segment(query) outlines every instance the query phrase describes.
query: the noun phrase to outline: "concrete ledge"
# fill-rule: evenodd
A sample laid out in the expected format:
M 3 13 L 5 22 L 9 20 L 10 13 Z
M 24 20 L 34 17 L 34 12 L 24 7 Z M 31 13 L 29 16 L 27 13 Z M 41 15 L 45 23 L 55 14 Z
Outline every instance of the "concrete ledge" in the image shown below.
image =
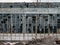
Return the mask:
M 53 14 L 60 14 L 60 8 L 0 8 L 0 13 L 26 13 L 24 14 L 28 13 L 33 14 L 31 13 L 42 14 L 50 14 L 48 13 Z

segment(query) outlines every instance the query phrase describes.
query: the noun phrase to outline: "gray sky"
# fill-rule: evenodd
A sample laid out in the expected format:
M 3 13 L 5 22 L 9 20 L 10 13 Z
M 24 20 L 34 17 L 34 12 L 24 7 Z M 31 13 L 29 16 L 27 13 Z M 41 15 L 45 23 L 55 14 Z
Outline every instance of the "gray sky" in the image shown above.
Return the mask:
M 0 2 L 36 2 L 38 0 L 0 0 Z M 39 2 L 60 2 L 60 0 L 39 0 Z

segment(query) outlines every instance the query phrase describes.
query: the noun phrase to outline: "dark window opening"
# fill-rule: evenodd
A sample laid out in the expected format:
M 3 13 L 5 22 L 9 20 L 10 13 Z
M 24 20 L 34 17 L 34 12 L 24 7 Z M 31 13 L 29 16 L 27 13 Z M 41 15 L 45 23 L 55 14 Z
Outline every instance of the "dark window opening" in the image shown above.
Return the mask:
M 2 17 L 7 17 L 5 15 Z
M 60 23 L 58 23 L 57 26 L 57 28 L 60 28 Z
M 39 26 L 37 26 L 37 33 L 40 33 L 39 28 Z
M 1 21 L 1 23 L 6 23 L 6 21 Z
M 25 3 L 25 5 L 28 9 L 28 3 Z
M 60 23 L 60 19 L 59 20 L 58 18 L 57 23 Z
M 11 4 L 10 8 L 14 7 L 12 6 Z
M 48 15 L 52 16 L 54 15 L 50 14 Z
M 59 17 L 59 14 L 56 15 Z
M 27 27 L 27 24 L 26 25 Z
M 0 22 L 3 23 L 3 21 Z
M 28 17 L 29 16 L 26 16 L 26 20 Z
M 31 33 L 30 27 L 28 30 L 29 33 Z
M 57 26 L 52 26 L 52 29 L 53 33 L 57 33 L 55 32 L 57 28 L 55 27 Z
M 22 22 L 22 19 L 21 20 Z
M 9 15 L 8 18 L 11 18 Z
M 48 33 L 48 28 L 49 27 L 45 26 L 45 33 Z
M 44 28 L 42 28 L 41 33 L 44 33 Z
M 16 17 L 19 18 L 19 16 Z
M 54 17 L 53 15 L 53 19 L 54 21 Z
M 34 24 L 36 20 L 36 16 L 33 16 L 32 19 L 32 20 Z
M 35 26 L 33 26 L 33 33 L 35 33 Z
M 22 28 L 23 28 L 21 23 L 20 29 L 20 33 L 22 33 Z
M 48 19 L 45 19 L 45 21 L 48 21 Z
M 31 24 L 28 25 L 31 27 Z
M 5 21 L 7 21 L 7 19 L 2 19 Z
M 0 28 L 0 33 L 3 33 L 3 28 Z
M 15 28 L 15 26 L 12 27 Z

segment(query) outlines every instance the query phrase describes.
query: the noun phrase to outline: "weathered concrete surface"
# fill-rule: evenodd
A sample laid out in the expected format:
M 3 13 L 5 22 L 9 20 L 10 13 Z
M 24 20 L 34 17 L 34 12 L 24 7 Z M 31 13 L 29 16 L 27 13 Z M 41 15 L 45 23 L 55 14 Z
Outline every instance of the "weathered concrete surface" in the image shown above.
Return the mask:
M 35 38 L 36 35 L 34 34 L 24 34 L 26 36 L 23 36 L 23 34 L 9 34 L 5 33 L 6 34 L 1 33 L 0 36 L 0 40 L 1 40 L 5 41 L 3 40 L 11 41 L 9 40 L 14 41 L 18 41 L 22 40 L 20 41 L 27 40 L 33 40 L 31 39 Z M 48 36 L 48 34 L 37 34 L 37 38 L 43 38 Z M 53 34 L 55 35 L 51 34 L 49 35 L 52 36 L 56 38 L 60 39 L 60 34 Z M 24 37 L 24 38 L 23 39 L 23 37 Z
M 19 14 L 24 13 L 26 14 L 27 13 L 33 14 L 31 13 L 38 14 L 60 14 L 60 8 L 0 8 L 0 13 L 15 13 L 13 14 L 17 13 L 21 13 Z
M 56 44 L 55 39 L 56 38 L 52 37 L 48 36 L 50 37 L 45 38 L 47 37 L 40 39 L 36 39 L 28 42 L 26 45 L 58 45 L 60 44 Z
M 57 44 L 55 40 L 56 40 L 56 38 L 51 36 L 47 36 L 49 37 L 39 38 L 30 40 L 32 41 L 22 42 L 24 41 L 16 42 L 4 42 L 3 41 L 4 45 L 60 45 L 60 44 Z M 2 43 L 1 42 L 1 44 L 2 44 Z

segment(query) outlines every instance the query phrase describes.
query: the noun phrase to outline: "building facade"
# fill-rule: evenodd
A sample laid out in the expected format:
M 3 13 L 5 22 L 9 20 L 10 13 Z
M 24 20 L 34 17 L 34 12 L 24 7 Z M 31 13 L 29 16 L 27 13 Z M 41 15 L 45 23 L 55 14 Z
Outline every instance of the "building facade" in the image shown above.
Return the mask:
M 27 33 L 31 33 L 29 34 L 36 33 L 38 34 L 43 33 L 55 33 L 60 32 L 56 30 L 59 30 L 60 26 L 60 4 L 59 6 L 60 3 L 0 3 L 0 33 L 8 33 L 12 34 L 17 33 L 25 33 L 23 34 Z

